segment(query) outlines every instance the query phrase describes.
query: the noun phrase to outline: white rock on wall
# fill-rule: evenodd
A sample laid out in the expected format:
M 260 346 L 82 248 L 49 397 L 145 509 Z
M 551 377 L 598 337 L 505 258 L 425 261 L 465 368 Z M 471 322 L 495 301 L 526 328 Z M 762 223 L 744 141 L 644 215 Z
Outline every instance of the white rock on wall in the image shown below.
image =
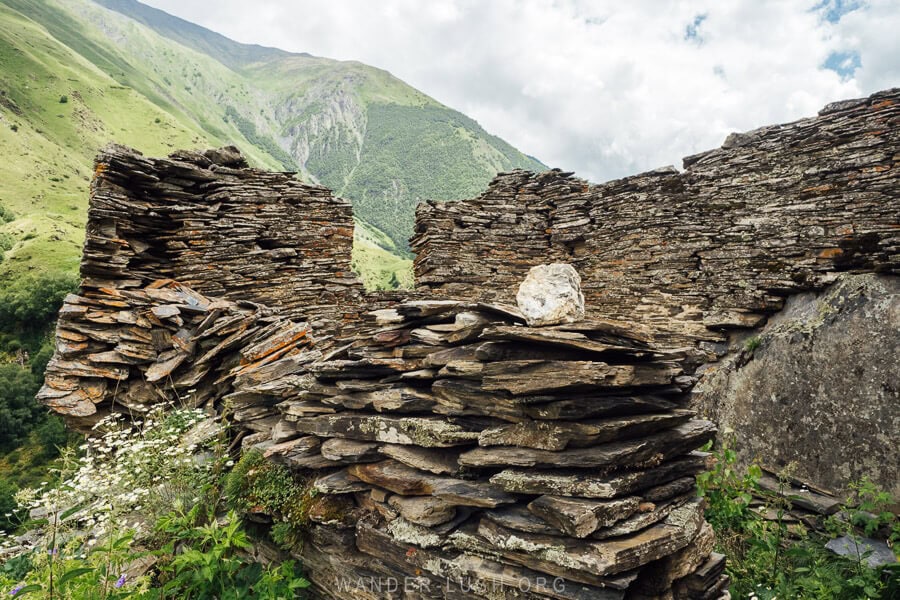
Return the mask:
M 546 264 L 532 267 L 520 286 L 516 297 L 519 310 L 523 313 L 529 326 L 553 325 L 576 322 L 584 318 L 584 297 L 581 290 L 581 278 L 571 265 L 563 263 Z

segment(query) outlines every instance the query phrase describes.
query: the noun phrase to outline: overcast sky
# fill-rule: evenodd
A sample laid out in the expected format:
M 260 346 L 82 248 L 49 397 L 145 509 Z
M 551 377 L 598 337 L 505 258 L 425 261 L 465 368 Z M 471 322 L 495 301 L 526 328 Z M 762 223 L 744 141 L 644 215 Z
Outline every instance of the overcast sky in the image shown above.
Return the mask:
M 900 84 L 900 0 L 700 0 L 696 1 L 636 0 L 589 1 L 571 0 L 326 0 L 144 0 L 151 5 L 241 41 L 344 60 L 356 60 L 385 69 L 443 103 L 478 120 L 482 126 L 549 165 L 566 169 L 597 182 L 671 164 L 681 167 L 681 157 L 719 146 L 728 133 L 814 115 L 827 102 L 861 96 Z

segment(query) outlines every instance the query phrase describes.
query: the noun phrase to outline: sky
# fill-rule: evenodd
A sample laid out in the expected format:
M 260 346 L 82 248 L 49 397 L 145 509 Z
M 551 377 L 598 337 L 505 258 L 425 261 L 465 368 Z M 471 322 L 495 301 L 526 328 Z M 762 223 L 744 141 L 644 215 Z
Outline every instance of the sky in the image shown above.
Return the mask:
M 681 157 L 720 146 L 729 133 L 813 116 L 828 102 L 863 96 L 900 84 L 900 0 L 438 0 L 207 0 L 144 0 L 146 3 L 240 41 L 343 60 L 356 60 L 384 69 L 441 102 L 472 117 L 486 129 L 547 164 L 599 182 L 668 165 L 681 166 Z

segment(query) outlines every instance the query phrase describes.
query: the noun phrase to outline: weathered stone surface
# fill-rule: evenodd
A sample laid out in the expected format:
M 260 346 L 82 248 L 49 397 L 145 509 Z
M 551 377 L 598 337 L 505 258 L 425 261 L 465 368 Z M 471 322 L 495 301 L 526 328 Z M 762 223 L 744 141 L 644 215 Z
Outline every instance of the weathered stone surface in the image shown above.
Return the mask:
M 682 371 L 676 364 L 656 363 L 629 365 L 610 365 L 603 362 L 573 361 L 522 360 L 487 363 L 482 372 L 484 389 L 490 391 L 504 391 L 517 395 L 537 394 L 551 392 L 572 391 L 588 388 L 617 388 L 666 385 L 670 383 Z
M 441 477 L 417 470 L 392 460 L 365 465 L 352 465 L 348 470 L 349 474 L 361 480 L 405 496 L 422 495 L 431 495 L 455 506 L 495 507 L 499 505 L 515 502 L 516 496 L 504 492 L 489 482 L 467 481 L 445 477 Z
M 758 456 L 774 471 L 779 471 L 788 463 L 794 463 L 796 476 L 837 492 L 845 491 L 847 484 L 865 475 L 895 496 L 900 496 L 900 451 L 896 442 L 896 432 L 900 430 L 900 371 L 887 357 L 900 356 L 900 279 L 894 276 L 870 275 L 844 275 L 824 293 L 795 296 L 751 341 L 736 342 L 736 351 L 723 362 L 705 371 L 694 393 L 693 405 L 722 426 L 739 432 L 736 449 L 744 462 Z
M 323 476 L 316 479 L 313 484 L 314 489 L 318 492 L 324 494 L 344 494 L 367 491 L 371 489 L 371 486 L 353 477 L 345 470 L 340 470 L 328 475 Z
M 829 541 L 824 547 L 839 555 L 849 557 L 853 560 L 858 560 L 862 557 L 870 568 L 876 569 L 883 566 L 896 564 L 898 560 L 892 549 L 888 546 L 883 541 L 869 538 L 863 538 L 855 539 L 849 536 L 844 536 Z
M 485 518 L 481 520 L 478 531 L 489 542 L 503 551 L 503 556 L 511 560 L 525 564 L 541 561 L 600 576 L 627 571 L 668 555 L 685 546 L 694 538 L 704 522 L 699 502 L 691 502 L 671 512 L 666 521 L 633 536 L 614 540 L 589 542 L 510 531 Z
M 676 427 L 635 440 L 604 444 L 587 448 L 565 450 L 557 452 L 527 448 L 498 447 L 478 448 L 462 453 L 459 458 L 460 465 L 474 467 L 501 467 L 508 466 L 531 467 L 577 467 L 634 466 L 645 462 L 658 463 L 689 451 L 714 438 L 716 429 L 710 421 L 693 421 Z
M 589 586 L 570 581 L 550 580 L 542 573 L 478 556 L 462 553 L 449 554 L 445 552 L 416 548 L 411 553 L 409 544 L 401 543 L 390 536 L 368 525 L 361 525 L 357 530 L 358 547 L 370 556 L 375 556 L 408 572 L 417 573 L 428 573 L 439 579 L 427 586 L 422 586 L 421 591 L 434 594 L 439 590 L 446 590 L 446 598 L 460 598 L 471 597 L 504 599 L 521 598 L 521 588 L 527 589 L 538 598 L 552 598 L 560 600 L 622 600 L 624 593 L 618 590 Z M 467 592 L 455 591 L 455 585 Z
M 531 327 L 577 322 L 584 317 L 584 297 L 581 291 L 581 278 L 570 264 L 555 263 L 532 267 L 520 285 L 516 296 L 517 306 Z
M 605 476 L 601 474 L 579 471 L 550 471 L 506 469 L 491 477 L 491 482 L 510 492 L 530 494 L 551 494 L 589 498 L 609 498 L 638 492 L 676 479 L 686 475 L 693 475 L 710 468 L 709 457 L 700 453 L 693 453 L 689 456 L 662 463 L 657 467 L 640 470 L 636 470 Z
M 686 410 L 675 410 L 668 413 L 640 415 L 602 420 L 575 422 L 529 421 L 482 430 L 478 440 L 480 446 L 514 446 L 556 451 L 572 448 L 586 447 L 607 442 L 642 436 L 686 422 L 693 416 L 694 412 Z
M 414 496 L 410 497 L 398 495 L 393 495 L 388 500 L 388 504 L 398 510 L 402 517 L 415 524 L 429 527 L 448 522 L 456 516 L 456 509 L 454 505 L 432 496 Z
M 352 413 L 338 413 L 340 414 L 301 418 L 296 421 L 297 431 L 323 436 L 330 436 L 367 441 L 373 441 L 429 447 L 446 447 L 470 443 L 478 439 L 478 431 L 472 431 L 443 419 L 430 417 L 410 417 L 406 418 Z
M 325 458 L 329 460 L 346 463 L 375 462 L 381 460 L 382 456 L 378 452 L 380 444 L 339 438 L 331 438 L 321 444 L 320 449 L 320 454 Z
M 528 510 L 568 535 L 578 538 L 584 538 L 601 528 L 610 526 L 630 516 L 638 510 L 640 500 L 636 497 L 629 497 L 606 501 L 568 498 L 560 496 L 542 496 L 528 504 Z
M 378 450 L 382 454 L 408 466 L 435 474 L 448 475 L 453 475 L 458 473 L 460 469 L 458 458 L 459 453 L 447 448 L 435 449 L 409 445 L 385 444 Z

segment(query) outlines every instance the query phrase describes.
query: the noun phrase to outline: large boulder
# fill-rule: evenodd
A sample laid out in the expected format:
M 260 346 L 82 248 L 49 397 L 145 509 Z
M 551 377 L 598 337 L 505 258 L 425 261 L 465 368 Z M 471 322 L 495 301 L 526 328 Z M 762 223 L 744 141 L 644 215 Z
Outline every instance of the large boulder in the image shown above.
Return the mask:
M 529 326 L 555 325 L 576 322 L 584 318 L 584 297 L 581 290 L 581 278 L 571 265 L 563 263 L 546 264 L 532 267 L 520 286 L 516 297 L 519 310 L 523 313 Z
M 694 406 L 718 424 L 721 431 L 734 431 L 739 455 L 744 463 L 757 458 L 765 465 L 778 471 L 792 463 L 793 475 L 838 492 L 845 492 L 848 484 L 867 476 L 896 497 L 900 496 L 900 447 L 897 443 L 900 420 L 900 277 L 870 274 L 847 275 L 819 294 L 809 293 L 789 297 L 783 310 L 771 318 L 766 326 L 742 340 L 735 340 L 733 352 L 722 361 L 708 366 L 694 390 Z

